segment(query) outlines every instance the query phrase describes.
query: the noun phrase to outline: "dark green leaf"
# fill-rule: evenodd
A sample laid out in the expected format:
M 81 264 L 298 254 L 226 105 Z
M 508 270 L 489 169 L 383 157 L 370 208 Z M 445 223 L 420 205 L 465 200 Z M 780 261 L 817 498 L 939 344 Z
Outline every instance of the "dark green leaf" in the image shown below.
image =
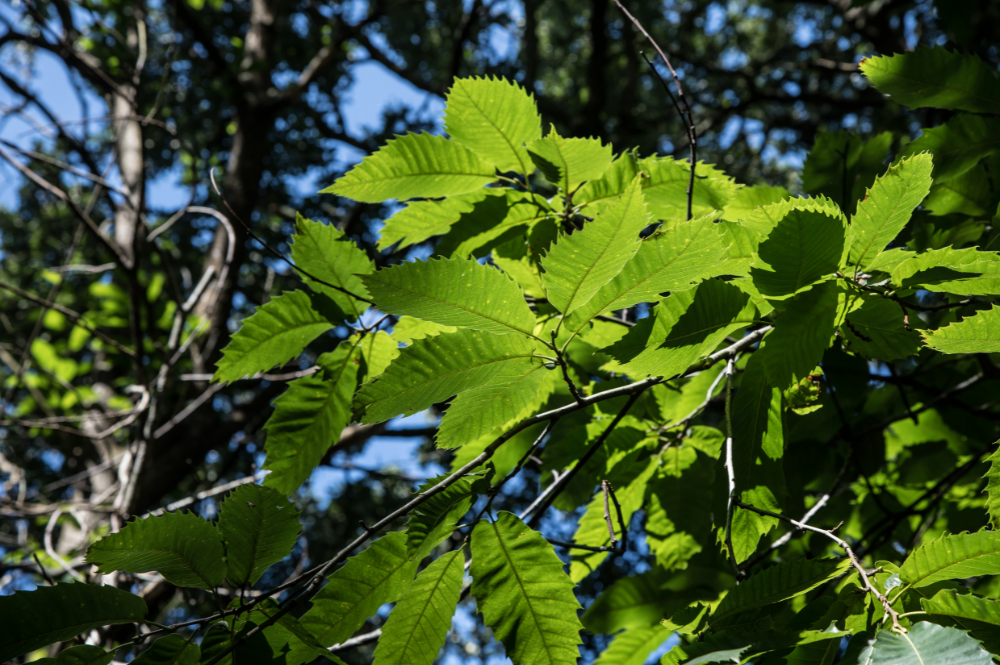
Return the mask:
M 966 533 L 943 536 L 939 539 L 924 543 L 910 554 L 900 568 L 899 575 L 904 582 L 914 587 L 922 587 L 942 580 L 961 579 L 978 576 L 1000 574 L 1000 532 L 982 531 L 974 533 Z
M 201 651 L 199 645 L 177 634 L 160 637 L 145 651 L 131 661 L 133 665 L 197 665 L 201 658 Z
M 845 230 L 841 220 L 818 211 L 793 210 L 783 217 L 760 245 L 750 273 L 755 287 L 764 295 L 770 297 L 789 297 L 837 270 L 843 253 Z
M 1000 119 L 968 114 L 957 114 L 941 126 L 923 129 L 920 137 L 906 145 L 900 156 L 907 156 L 927 152 L 932 153 L 934 162 L 933 177 L 935 182 L 940 183 L 961 175 L 971 169 L 983 158 L 1000 150 Z
M 39 665 L 109 665 L 114 659 L 115 651 L 107 652 L 100 647 L 89 645 L 77 645 L 61 651 L 55 658 L 41 658 L 31 662 Z M 137 662 L 142 656 L 132 661 Z M 187 662 L 183 665 L 192 665 Z
M 783 390 L 809 375 L 819 363 L 833 336 L 838 308 L 838 299 L 842 297 L 833 283 L 823 283 L 799 295 L 787 303 L 787 309 L 776 320 L 774 330 L 767 335 L 758 353 L 762 356 L 769 384 Z
M 882 630 L 872 639 L 863 634 L 855 637 L 842 661 L 843 665 L 912 665 L 916 663 L 958 665 L 992 665 L 993 659 L 977 642 L 963 631 L 926 622 L 915 623 L 905 634 L 895 634 L 888 630 Z M 854 645 L 854 640 L 860 640 L 859 648 Z
M 223 501 L 220 511 L 219 524 L 226 550 L 227 578 L 235 586 L 254 585 L 270 566 L 280 561 L 291 552 L 300 532 L 299 513 L 283 494 L 275 490 L 255 484 L 247 484 L 238 488 Z

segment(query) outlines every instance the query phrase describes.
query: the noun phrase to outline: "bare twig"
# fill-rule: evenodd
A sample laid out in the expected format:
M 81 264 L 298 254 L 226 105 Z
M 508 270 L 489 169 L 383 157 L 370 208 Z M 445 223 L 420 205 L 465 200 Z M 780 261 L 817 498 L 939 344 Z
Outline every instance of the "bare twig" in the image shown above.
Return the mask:
M 736 494 L 735 474 L 733 459 L 733 445 L 732 404 L 732 381 L 735 359 L 730 357 L 725 370 L 726 380 L 725 417 L 727 432 L 727 437 L 725 443 L 725 464 L 728 480 L 728 493 L 725 528 L 725 541 L 731 564 L 733 568 L 737 582 L 741 579 L 742 574 L 737 561 L 732 538 L 733 506 Z

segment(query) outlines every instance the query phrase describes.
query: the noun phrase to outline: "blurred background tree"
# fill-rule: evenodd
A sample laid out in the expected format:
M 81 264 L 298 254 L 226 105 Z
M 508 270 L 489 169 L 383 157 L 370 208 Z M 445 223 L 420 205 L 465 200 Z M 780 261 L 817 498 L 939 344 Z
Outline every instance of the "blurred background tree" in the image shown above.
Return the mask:
M 443 96 L 454 76 L 509 76 L 537 94 L 543 115 L 564 135 L 595 135 L 620 147 L 687 157 L 686 132 L 641 57 L 647 45 L 610 0 L 287 1 L 267 0 L 162 0 L 158 2 L 16 0 L 0 8 L 0 166 L 4 175 L 0 203 L 0 480 L 1 594 L 40 583 L 33 553 L 52 576 L 85 575 L 81 554 L 88 540 L 127 517 L 179 501 L 211 517 L 222 485 L 254 474 L 261 461 L 264 423 L 287 375 L 312 364 L 309 357 L 266 380 L 220 386 L 207 383 L 220 350 L 243 317 L 297 279 L 283 261 L 269 254 L 223 209 L 208 180 L 214 167 L 232 211 L 282 254 L 296 213 L 336 224 L 381 264 L 434 253 L 433 238 L 397 253 L 377 243 L 386 206 L 358 204 L 315 193 L 393 134 L 422 130 L 439 132 Z M 821 130 L 848 130 L 863 138 L 890 129 L 900 141 L 943 119 L 901 108 L 866 86 L 856 67 L 862 57 L 936 43 L 971 50 L 995 67 L 1000 61 L 1000 5 L 983 0 L 943 3 L 906 0 L 730 1 L 631 2 L 632 10 L 669 53 L 694 107 L 700 160 L 717 164 L 741 183 L 779 185 L 797 193 L 804 156 Z M 402 501 L 419 481 L 448 467 L 451 454 L 433 449 L 434 413 L 404 423 L 348 428 L 299 497 L 306 510 L 304 536 L 284 572 L 324 559 L 336 545 Z M 204 609 L 162 581 L 145 587 L 146 601 L 175 621 Z M 449 648 L 453 658 L 485 662 L 498 648 L 469 624 Z M 638 551 L 618 559 L 619 569 L 642 570 L 644 554 Z M 587 579 L 580 593 L 592 595 L 603 583 L 598 575 Z M 506 487 L 514 506 L 530 483 Z M 364 663 L 369 652 L 359 650 L 346 656 Z M 388 450 L 395 463 L 378 464 Z

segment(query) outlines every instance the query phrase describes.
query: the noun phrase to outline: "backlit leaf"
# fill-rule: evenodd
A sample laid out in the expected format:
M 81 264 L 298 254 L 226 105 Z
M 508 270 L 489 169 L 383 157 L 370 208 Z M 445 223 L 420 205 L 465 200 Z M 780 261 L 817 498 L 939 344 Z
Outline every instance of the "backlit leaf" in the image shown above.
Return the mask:
M 994 353 L 1000 351 L 1000 308 L 995 307 L 980 311 L 946 327 L 924 333 L 924 342 L 928 347 L 947 354 L 970 353 Z
M 913 551 L 900 567 L 899 574 L 904 582 L 915 587 L 922 587 L 942 580 L 963 579 L 976 576 L 1000 574 L 1000 532 L 981 531 L 973 533 L 964 533 L 944 536 L 936 540 L 926 542 Z
M 270 566 L 280 561 L 291 552 L 300 532 L 299 513 L 284 494 L 272 489 L 251 483 L 241 486 L 235 490 L 222 502 L 219 518 L 219 525 L 226 549 L 227 577 L 234 586 L 254 585 Z

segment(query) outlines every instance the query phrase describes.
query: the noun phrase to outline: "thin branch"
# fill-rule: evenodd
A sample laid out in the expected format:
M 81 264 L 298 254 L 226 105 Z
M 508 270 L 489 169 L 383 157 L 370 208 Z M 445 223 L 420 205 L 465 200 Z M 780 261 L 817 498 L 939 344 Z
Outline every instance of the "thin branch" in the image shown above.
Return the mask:
M 738 564 L 732 538 L 732 524 L 734 515 L 733 506 L 736 494 L 735 474 L 733 458 L 733 429 L 731 412 L 732 408 L 733 373 L 735 362 L 734 358 L 730 358 L 724 371 L 726 378 L 725 417 L 727 432 L 727 437 L 725 443 L 725 464 L 728 480 L 728 493 L 725 529 L 725 541 L 729 555 L 729 559 L 733 568 L 737 582 L 741 579 L 742 573 Z
M 255 482 L 265 477 L 271 471 L 265 470 L 256 473 L 250 476 L 243 477 L 205 491 L 197 493 L 196 495 L 176 501 L 162 508 L 152 510 L 141 517 L 140 519 L 144 519 L 150 516 L 160 516 L 167 512 L 173 512 L 207 498 L 221 494 L 242 485 Z

